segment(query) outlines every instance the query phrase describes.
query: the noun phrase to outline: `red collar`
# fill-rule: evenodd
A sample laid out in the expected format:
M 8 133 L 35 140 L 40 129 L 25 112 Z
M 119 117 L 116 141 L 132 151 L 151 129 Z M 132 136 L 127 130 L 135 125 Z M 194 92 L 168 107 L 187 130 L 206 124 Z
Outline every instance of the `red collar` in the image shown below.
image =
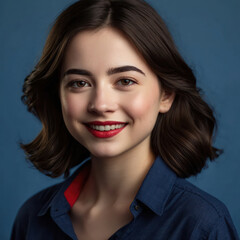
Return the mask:
M 85 164 L 79 173 L 68 187 L 65 191 L 64 194 L 65 197 L 71 207 L 72 208 L 78 197 L 79 196 L 82 189 L 85 184 L 90 171 L 90 168 L 91 164 L 87 164 L 89 163 Z

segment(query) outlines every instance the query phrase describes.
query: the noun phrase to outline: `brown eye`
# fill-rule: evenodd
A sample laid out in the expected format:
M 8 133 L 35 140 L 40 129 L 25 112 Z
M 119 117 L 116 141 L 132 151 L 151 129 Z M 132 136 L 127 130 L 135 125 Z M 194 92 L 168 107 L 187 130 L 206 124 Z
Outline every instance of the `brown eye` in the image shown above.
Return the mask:
M 118 81 L 118 84 L 123 86 L 127 86 L 131 85 L 135 83 L 133 80 L 127 79 L 122 79 Z
M 74 88 L 81 88 L 90 86 L 91 85 L 87 82 L 82 80 L 78 81 L 76 81 L 70 82 L 70 86 Z

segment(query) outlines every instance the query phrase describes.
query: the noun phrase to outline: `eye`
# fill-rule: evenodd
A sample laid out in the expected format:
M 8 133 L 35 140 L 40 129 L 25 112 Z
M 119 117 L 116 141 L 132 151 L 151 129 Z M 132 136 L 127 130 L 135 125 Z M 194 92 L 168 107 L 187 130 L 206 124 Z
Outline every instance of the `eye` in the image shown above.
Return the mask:
M 76 81 L 72 81 L 67 85 L 70 87 L 75 88 L 79 88 L 88 87 L 91 85 L 89 83 L 83 80 L 78 80 L 80 81 L 74 80 Z
M 130 79 L 124 78 L 122 80 L 121 78 L 118 82 L 118 85 L 125 86 L 129 86 L 135 84 L 136 82 Z

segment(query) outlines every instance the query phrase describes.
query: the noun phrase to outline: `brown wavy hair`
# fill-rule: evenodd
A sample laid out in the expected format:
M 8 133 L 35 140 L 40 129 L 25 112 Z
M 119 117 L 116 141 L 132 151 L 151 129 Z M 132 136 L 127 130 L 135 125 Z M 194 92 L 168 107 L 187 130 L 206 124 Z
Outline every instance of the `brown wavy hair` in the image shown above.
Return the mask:
M 206 164 L 207 159 L 212 160 L 219 156 L 220 150 L 212 147 L 212 140 L 216 122 L 212 110 L 202 98 L 199 90 L 196 86 L 196 79 L 192 71 L 180 55 L 164 22 L 155 10 L 148 4 L 141 0 L 82 0 L 75 3 L 62 12 L 56 20 L 49 34 L 41 57 L 31 74 L 27 76 L 24 83 L 22 100 L 27 106 L 29 111 L 35 115 L 42 123 L 42 129 L 38 136 L 30 143 L 21 145 L 25 152 L 27 157 L 38 170 L 52 177 L 63 175 L 68 176 L 70 168 L 81 162 L 85 158 L 91 154 L 73 138 L 67 130 L 63 120 L 58 92 L 59 90 L 60 72 L 66 48 L 68 44 L 75 35 L 81 31 L 99 29 L 103 27 L 110 26 L 119 30 L 133 43 L 149 65 L 154 73 L 158 76 L 161 85 L 166 91 L 175 92 L 176 96 L 171 108 L 166 114 L 159 114 L 151 136 L 151 145 L 154 153 L 161 156 L 168 166 L 174 170 L 178 176 L 185 178 L 199 173 Z

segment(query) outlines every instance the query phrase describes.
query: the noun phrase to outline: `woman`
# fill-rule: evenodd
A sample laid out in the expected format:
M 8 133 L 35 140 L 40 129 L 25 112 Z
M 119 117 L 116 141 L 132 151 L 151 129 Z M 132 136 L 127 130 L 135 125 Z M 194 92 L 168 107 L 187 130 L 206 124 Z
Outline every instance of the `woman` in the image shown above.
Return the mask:
M 214 159 L 218 156 L 220 151 L 212 146 L 212 138 L 215 122 L 212 110 L 202 99 L 196 85 L 196 80 L 191 70 L 180 56 L 162 19 L 148 4 L 140 0 L 81 0 L 66 9 L 57 19 L 48 37 L 41 59 L 31 74 L 26 78 L 23 89 L 23 99 L 29 110 L 41 120 L 43 127 L 38 136 L 29 144 L 21 144 L 28 158 L 40 171 L 52 177 L 63 175 L 68 176 L 70 168 L 81 162 L 79 169 L 64 182 L 44 190 L 31 198 L 21 208 L 16 218 L 12 233 L 12 239 L 78 239 L 82 240 L 105 239 L 239 239 L 226 207 L 220 202 L 187 182 L 184 178 L 198 174 L 205 165 L 207 158 Z

